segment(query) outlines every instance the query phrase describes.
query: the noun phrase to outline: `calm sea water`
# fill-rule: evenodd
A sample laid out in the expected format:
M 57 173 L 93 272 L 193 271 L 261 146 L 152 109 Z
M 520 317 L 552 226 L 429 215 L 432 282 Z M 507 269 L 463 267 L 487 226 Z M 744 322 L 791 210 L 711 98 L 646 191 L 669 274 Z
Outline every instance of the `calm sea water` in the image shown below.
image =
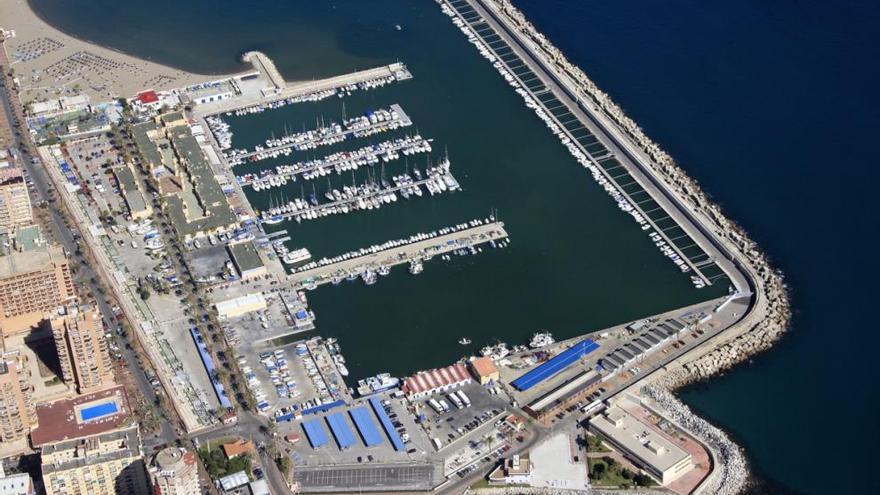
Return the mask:
M 745 447 L 763 483 L 755 490 L 766 493 L 877 493 L 880 487 L 871 470 L 878 462 L 876 371 L 870 362 L 880 342 L 870 310 L 880 269 L 874 253 L 880 230 L 872 197 L 878 177 L 873 141 L 880 132 L 877 94 L 880 9 L 874 2 L 634 1 L 607 2 L 520 0 L 525 12 L 688 169 L 737 221 L 744 225 L 787 275 L 796 306 L 792 331 L 773 351 L 723 377 L 683 392 L 683 400 L 729 432 Z M 381 210 L 378 214 L 324 220 L 293 231 L 294 239 L 325 255 L 442 224 L 459 222 L 498 207 L 515 240 L 509 251 L 493 251 L 445 265 L 432 262 L 418 278 L 399 272 L 369 288 L 353 284 L 312 293 L 323 333 L 338 333 L 358 370 L 407 372 L 424 363 L 439 365 L 462 351 L 448 342 L 462 335 L 524 337 L 541 326 L 570 335 L 706 296 L 687 285 L 568 158 L 429 1 L 241 2 L 133 2 L 36 0 L 31 2 L 48 21 L 72 34 L 189 70 L 215 73 L 241 69 L 236 57 L 247 49 L 265 50 L 288 78 L 309 79 L 402 58 L 413 70 L 417 79 L 350 100 L 349 112 L 401 101 L 422 132 L 448 148 L 466 192 Z M 272 125 L 309 122 L 293 110 Z M 342 112 L 337 101 L 315 108 L 326 116 Z

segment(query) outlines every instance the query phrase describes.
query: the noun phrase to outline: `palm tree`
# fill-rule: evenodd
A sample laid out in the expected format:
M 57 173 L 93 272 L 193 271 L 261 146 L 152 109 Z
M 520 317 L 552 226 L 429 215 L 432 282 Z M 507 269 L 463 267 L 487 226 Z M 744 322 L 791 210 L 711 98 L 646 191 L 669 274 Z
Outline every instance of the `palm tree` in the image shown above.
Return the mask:
M 488 453 L 492 448 L 496 440 L 494 433 L 487 433 L 480 441 L 481 444 L 486 447 Z

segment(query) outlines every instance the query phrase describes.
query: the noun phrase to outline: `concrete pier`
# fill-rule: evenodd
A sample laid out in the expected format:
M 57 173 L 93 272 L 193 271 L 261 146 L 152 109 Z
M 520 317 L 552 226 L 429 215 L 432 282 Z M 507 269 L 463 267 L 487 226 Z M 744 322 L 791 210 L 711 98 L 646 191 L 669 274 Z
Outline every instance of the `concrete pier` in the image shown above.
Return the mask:
M 285 81 L 271 60 L 264 54 L 257 52 L 249 52 L 245 61 L 253 64 L 262 78 L 272 85 L 271 91 L 258 92 L 199 105 L 193 111 L 199 116 L 205 116 L 234 111 L 259 105 L 267 105 L 290 98 L 298 97 L 322 91 L 341 88 L 354 84 L 358 84 L 392 76 L 398 81 L 411 79 L 412 75 L 404 64 L 397 62 L 386 66 L 382 66 L 318 80 L 308 81 Z
M 250 63 L 274 85 L 277 90 L 283 92 L 287 85 L 286 82 L 276 67 L 273 61 L 267 56 L 261 52 L 256 51 L 252 51 L 244 54 L 242 58 L 245 62 Z
M 655 179 L 643 157 L 626 137 L 619 135 L 615 126 L 605 121 L 597 110 L 584 102 L 573 83 L 558 71 L 529 40 L 523 38 L 494 7 L 493 3 L 486 0 L 440 0 L 442 4 L 453 10 L 496 58 L 502 66 L 564 133 L 575 147 L 585 155 L 649 223 L 663 239 L 708 286 L 713 279 L 703 273 L 707 264 L 715 263 L 726 273 L 739 291 L 746 292 L 750 289 L 744 277 L 735 267 L 729 258 L 680 204 L 663 182 Z M 666 233 L 673 229 L 657 225 L 671 219 L 693 242 L 683 247 Z M 580 133 L 586 131 L 604 146 L 598 153 L 585 143 Z M 702 253 L 697 260 L 683 251 L 696 245 Z M 658 206 L 666 214 L 658 218 L 657 211 L 646 211 L 645 204 Z M 609 166 L 607 161 L 614 158 L 619 165 Z M 640 193 L 647 193 L 647 197 L 635 197 Z
M 331 282 L 334 277 L 343 277 L 350 273 L 359 273 L 369 269 L 374 271 L 383 266 L 389 267 L 410 262 L 414 260 L 422 260 L 457 250 L 506 238 L 508 235 L 502 222 L 493 222 L 468 228 L 401 246 L 397 246 L 334 263 L 316 267 L 289 275 L 288 280 L 297 289 L 313 285 L 319 285 Z

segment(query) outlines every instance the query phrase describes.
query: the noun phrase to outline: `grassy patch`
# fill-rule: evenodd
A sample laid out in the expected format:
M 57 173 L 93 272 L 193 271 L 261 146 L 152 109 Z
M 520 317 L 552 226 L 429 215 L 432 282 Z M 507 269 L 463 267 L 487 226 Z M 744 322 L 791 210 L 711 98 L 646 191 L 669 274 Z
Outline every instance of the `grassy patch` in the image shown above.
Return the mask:
M 598 436 L 589 433 L 588 432 L 586 436 L 587 448 L 587 452 L 610 452 L 610 450 L 604 445 L 602 441 Z
M 589 465 L 591 483 L 597 486 L 612 487 L 620 487 L 629 488 L 637 486 L 656 486 L 656 482 L 648 476 L 640 473 L 634 473 L 621 465 L 611 457 L 606 456 L 601 458 L 589 458 Z
M 199 449 L 199 455 L 207 470 L 212 479 L 217 479 L 221 477 L 241 471 L 244 471 L 250 477 L 251 460 L 249 456 L 245 455 L 238 456 L 232 459 L 227 459 L 222 449 L 217 448 L 213 449 L 205 448 Z
M 62 381 L 60 377 L 56 376 L 55 376 L 48 380 L 44 381 L 44 385 L 48 387 L 60 384 Z

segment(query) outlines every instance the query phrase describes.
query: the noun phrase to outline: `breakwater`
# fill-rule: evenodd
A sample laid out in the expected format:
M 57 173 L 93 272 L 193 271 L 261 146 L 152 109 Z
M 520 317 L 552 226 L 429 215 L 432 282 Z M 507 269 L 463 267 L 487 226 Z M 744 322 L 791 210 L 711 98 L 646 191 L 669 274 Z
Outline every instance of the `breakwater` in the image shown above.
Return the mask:
M 670 386 L 682 386 L 693 380 L 707 377 L 731 367 L 755 353 L 768 349 L 786 330 L 791 316 L 790 305 L 782 274 L 771 266 L 766 256 L 748 236 L 744 229 L 726 217 L 720 206 L 712 202 L 695 181 L 656 143 L 651 140 L 632 119 L 626 116 L 621 108 L 592 82 L 581 69 L 568 61 L 557 47 L 553 46 L 508 0 L 480 0 L 486 7 L 494 9 L 536 48 L 535 53 L 557 68 L 559 74 L 570 79 L 576 85 L 579 94 L 591 101 L 604 117 L 638 146 L 643 155 L 649 159 L 642 162 L 674 192 L 685 208 L 698 217 L 736 262 L 737 267 L 751 275 L 753 302 L 751 311 L 736 326 L 745 328 L 735 337 L 683 366 L 692 376 L 690 380 L 682 378 L 663 383 Z
M 751 297 L 751 304 L 748 312 L 714 339 L 678 359 L 664 370 L 651 378 L 655 385 L 671 390 L 707 378 L 732 367 L 755 354 L 769 349 L 787 330 L 791 316 L 790 302 L 782 273 L 771 266 L 767 257 L 749 237 L 743 228 L 725 216 L 720 206 L 712 202 L 693 179 L 656 143 L 652 141 L 632 119 L 578 67 L 572 63 L 507 0 L 470 0 L 490 13 L 511 32 L 530 53 L 551 70 L 563 88 L 575 93 L 580 106 L 611 134 L 621 138 L 621 144 L 636 157 L 638 165 L 658 182 L 732 263 L 727 270 L 738 270 L 745 275 Z M 716 458 L 718 471 L 733 480 L 741 477 L 730 473 L 742 469 L 742 483 L 732 483 L 724 490 L 734 494 L 744 487 L 748 467 L 732 456 Z M 679 403 L 685 425 L 701 421 L 711 427 Z
M 514 34 L 534 56 L 541 59 L 567 87 L 577 93 L 582 108 L 599 121 L 610 132 L 617 132 L 628 143 L 634 143 L 639 165 L 656 178 L 678 202 L 681 209 L 691 214 L 724 254 L 732 260 L 735 267 L 746 274 L 752 297 L 750 312 L 728 331 L 722 333 L 710 346 L 701 346 L 699 355 L 689 354 L 685 356 L 684 372 L 664 382 L 669 387 L 679 387 L 725 370 L 754 354 L 768 349 L 787 329 L 791 314 L 788 295 L 781 272 L 773 268 L 765 255 L 749 237 L 743 228 L 725 216 L 720 206 L 712 202 L 695 181 L 656 143 L 652 141 L 632 119 L 578 67 L 572 63 L 507 0 L 470 0 L 488 10 Z M 443 0 L 437 0 L 442 6 L 447 3 Z

